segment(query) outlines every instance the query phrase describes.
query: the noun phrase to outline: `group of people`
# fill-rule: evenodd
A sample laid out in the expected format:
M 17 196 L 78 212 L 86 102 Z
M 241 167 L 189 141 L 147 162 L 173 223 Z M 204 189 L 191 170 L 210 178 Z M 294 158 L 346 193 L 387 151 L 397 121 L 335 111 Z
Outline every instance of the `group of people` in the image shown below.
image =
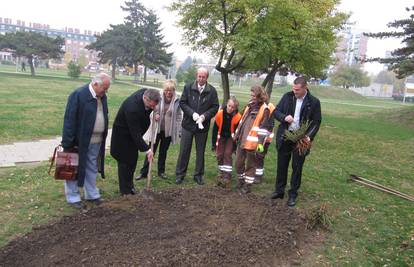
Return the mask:
M 175 171 L 175 184 L 181 184 L 186 176 L 194 138 L 196 151 L 195 168 L 193 175 L 194 181 L 200 185 L 204 184 L 205 151 L 210 125 L 210 121 L 214 121 L 212 139 L 212 148 L 216 154 L 219 172 L 216 184 L 230 190 L 233 170 L 233 155 L 235 151 L 235 165 L 237 176 L 237 187 L 241 193 L 250 193 L 253 184 L 262 182 L 264 170 L 264 159 L 273 138 L 274 120 L 280 121 L 276 136 L 277 158 L 277 173 L 275 191 L 271 194 L 271 199 L 284 198 L 289 163 L 292 158 L 292 171 L 288 202 L 289 207 L 295 205 L 300 185 L 303 165 L 312 141 L 317 133 L 321 122 L 320 101 L 309 92 L 305 78 L 299 77 L 295 79 L 292 91 L 285 94 L 276 107 L 270 103 L 265 90 L 260 86 L 252 86 L 249 101 L 241 114 L 238 109 L 239 102 L 233 95 L 224 107 L 220 108 L 216 88 L 207 82 L 209 74 L 206 68 L 198 68 L 194 83 L 186 84 L 180 97 L 176 92 L 176 83 L 172 80 L 164 81 L 162 93 L 155 89 L 141 89 L 129 96 L 121 105 L 113 123 L 110 151 L 111 156 L 117 161 L 118 168 L 119 188 L 121 195 L 136 194 L 133 179 L 139 152 L 145 153 L 145 161 L 136 180 L 147 178 L 150 164 L 158 147 L 158 176 L 163 179 L 167 179 L 165 164 L 170 144 L 181 143 Z M 65 181 L 65 192 L 67 203 L 77 208 L 83 208 L 79 187 L 84 187 L 84 200 L 98 204 L 102 202 L 99 190 L 96 185 L 96 177 L 99 172 L 104 179 L 105 140 L 108 130 L 108 111 L 106 94 L 111 84 L 111 77 L 104 73 L 94 76 L 90 83 L 72 92 L 69 97 L 65 112 L 62 141 L 63 148 L 68 151 L 77 149 L 79 156 L 77 181 Z M 301 137 L 301 142 L 308 145 L 305 153 L 297 147 L 297 143 L 285 138 L 286 131 L 295 132 L 305 122 L 309 125 L 305 135 Z

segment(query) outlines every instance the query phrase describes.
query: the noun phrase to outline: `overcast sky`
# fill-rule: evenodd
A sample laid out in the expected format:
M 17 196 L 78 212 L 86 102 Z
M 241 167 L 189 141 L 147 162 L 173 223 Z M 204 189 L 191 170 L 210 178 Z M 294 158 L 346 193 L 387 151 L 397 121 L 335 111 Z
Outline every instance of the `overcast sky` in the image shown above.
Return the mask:
M 12 0 L 2 5 L 0 12 L 0 17 L 7 18 L 11 18 L 15 24 L 17 19 L 23 20 L 27 23 L 34 22 L 45 24 L 49 24 L 52 28 L 60 29 L 66 27 L 78 28 L 83 32 L 82 30 L 103 31 L 109 27 L 109 24 L 115 24 L 122 23 L 125 13 L 119 8 L 126 1 L 122 0 L 69 0 Z M 343 11 L 352 12 L 351 21 L 355 21 L 356 27 L 368 32 L 375 32 L 387 30 L 386 24 L 396 19 L 404 18 L 408 18 L 408 12 L 405 11 L 405 7 L 414 5 L 413 1 L 405 0 L 342 0 L 341 4 L 338 8 Z M 175 52 L 177 58 L 182 60 L 190 51 L 181 45 L 180 34 L 179 30 L 174 25 L 176 18 L 167 11 L 164 7 L 173 1 L 169 0 L 141 0 L 145 7 L 154 9 L 163 23 L 165 37 L 168 42 L 172 43 L 171 52 Z M 395 40 L 385 40 L 369 39 L 367 53 L 369 57 L 384 56 L 386 50 L 392 50 L 400 46 L 400 42 Z M 378 72 L 382 67 L 378 64 L 366 64 L 366 70 L 370 72 Z

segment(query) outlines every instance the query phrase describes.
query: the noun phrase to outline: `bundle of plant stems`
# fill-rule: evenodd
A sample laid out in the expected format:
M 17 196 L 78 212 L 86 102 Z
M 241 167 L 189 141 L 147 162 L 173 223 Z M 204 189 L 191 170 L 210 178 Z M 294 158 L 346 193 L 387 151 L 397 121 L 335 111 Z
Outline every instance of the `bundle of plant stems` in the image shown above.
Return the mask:
M 288 140 L 294 143 L 296 143 L 296 148 L 298 151 L 300 155 L 304 155 L 311 147 L 311 143 L 306 134 L 311 123 L 308 121 L 306 121 L 301 123 L 299 128 L 297 130 L 293 131 L 285 130 L 284 137 L 285 140 Z

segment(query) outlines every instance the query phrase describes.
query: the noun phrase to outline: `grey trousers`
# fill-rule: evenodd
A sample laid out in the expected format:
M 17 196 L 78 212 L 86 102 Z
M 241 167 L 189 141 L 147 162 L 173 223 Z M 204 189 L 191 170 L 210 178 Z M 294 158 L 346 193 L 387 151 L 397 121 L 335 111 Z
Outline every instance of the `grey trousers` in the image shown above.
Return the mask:
M 99 190 L 96 185 L 96 177 L 98 172 L 97 165 L 97 161 L 99 154 L 101 143 L 96 144 L 90 144 L 88 148 L 86 163 L 85 168 L 85 174 L 84 187 L 85 199 L 90 200 L 96 199 L 100 198 L 100 194 Z M 81 202 L 81 197 L 78 185 L 77 184 L 77 180 L 70 181 L 66 179 L 65 184 L 65 193 L 66 199 L 68 203 Z
M 196 148 L 196 164 L 194 173 L 194 177 L 203 177 L 204 173 L 204 157 L 207 138 L 208 136 L 208 132 L 194 133 L 183 128 L 182 129 L 181 136 L 180 151 L 176 167 L 176 178 L 184 178 L 186 174 L 191 153 L 192 143 L 194 136 Z

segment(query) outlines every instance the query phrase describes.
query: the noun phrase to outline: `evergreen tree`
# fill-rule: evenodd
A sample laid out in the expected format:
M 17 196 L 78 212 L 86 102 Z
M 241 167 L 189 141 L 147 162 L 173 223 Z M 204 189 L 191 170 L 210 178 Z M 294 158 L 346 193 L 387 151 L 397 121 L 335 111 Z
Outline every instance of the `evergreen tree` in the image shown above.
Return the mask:
M 391 57 L 387 58 L 371 58 L 367 60 L 368 62 L 377 61 L 384 64 L 388 64 L 388 69 L 394 71 L 399 79 L 404 78 L 410 75 L 414 74 L 414 15 L 413 13 L 414 9 L 414 5 L 410 8 L 405 8 L 410 14 L 407 19 L 396 20 L 387 24 L 388 28 L 394 28 L 397 30 L 388 32 L 370 33 L 365 33 L 366 36 L 377 38 L 388 38 L 392 37 L 403 38 L 401 42 L 405 44 L 405 47 L 399 48 L 395 50 L 391 53 Z
M 135 35 L 133 29 L 130 25 L 126 24 L 121 24 L 119 25 L 111 25 L 111 29 L 104 31 L 100 36 L 96 36 L 96 41 L 92 43 L 85 48 L 90 49 L 98 50 L 99 60 L 100 63 L 109 63 L 112 67 L 112 78 L 115 80 L 116 66 L 122 66 L 128 62 L 131 55 L 132 46 L 136 43 L 142 43 L 142 39 L 138 37 L 141 35 Z
M 142 42 L 132 42 L 130 48 L 130 65 L 134 65 L 135 69 L 135 73 L 137 73 L 137 67 L 140 63 L 144 65 L 144 83 L 146 80 L 146 76 L 147 68 L 157 69 L 158 70 L 165 74 L 167 70 L 165 69 L 170 63 L 172 59 L 172 53 L 167 53 L 166 50 L 170 45 L 162 41 L 164 37 L 161 33 L 161 24 L 153 10 L 147 9 L 137 0 L 125 1 L 125 6 L 121 7 L 123 11 L 127 12 L 129 14 L 125 17 L 125 21 L 128 25 L 132 25 L 134 35 L 142 37 Z
M 166 49 L 172 45 L 165 42 L 163 42 L 164 37 L 161 33 L 161 22 L 159 22 L 157 16 L 153 10 L 148 10 L 148 15 L 147 13 L 145 27 L 143 28 L 144 46 L 143 63 L 145 67 L 144 70 L 144 83 L 146 80 L 146 76 L 147 68 L 156 69 L 160 71 L 165 75 L 167 71 L 167 67 L 170 65 L 172 58 L 173 53 L 167 53 Z

